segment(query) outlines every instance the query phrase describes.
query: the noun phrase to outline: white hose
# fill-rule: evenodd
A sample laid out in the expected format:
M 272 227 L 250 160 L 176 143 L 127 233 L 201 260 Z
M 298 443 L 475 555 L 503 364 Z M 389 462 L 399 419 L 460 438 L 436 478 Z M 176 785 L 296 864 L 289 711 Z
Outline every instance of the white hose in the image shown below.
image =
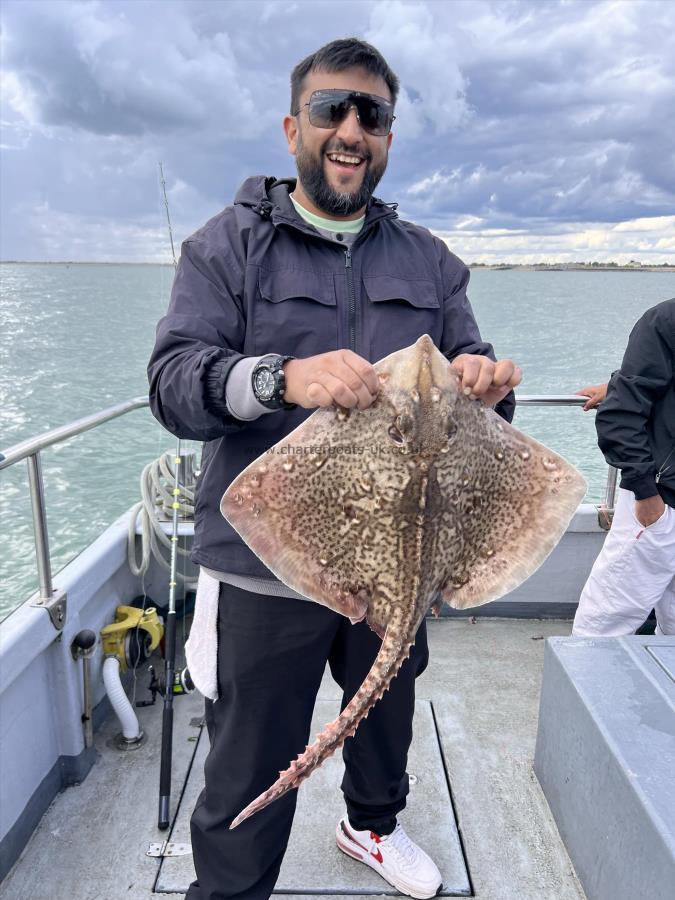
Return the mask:
M 140 738 L 141 732 L 137 717 L 121 683 L 119 671 L 120 667 L 119 660 L 115 657 L 109 656 L 103 662 L 103 679 L 108 697 L 121 724 L 123 737 L 127 740 L 132 740 Z
M 163 507 L 167 510 L 172 509 L 174 480 L 173 461 L 176 454 L 169 451 L 145 467 L 141 475 L 140 484 L 142 500 L 131 511 L 128 530 L 128 565 L 133 575 L 139 577 L 145 574 L 149 567 L 151 555 L 169 572 L 171 564 L 162 556 L 161 545 L 171 551 L 171 538 L 162 531 L 162 521 L 158 514 L 158 509 Z M 179 515 L 185 518 L 194 516 L 194 485 L 179 483 L 180 499 Z M 142 553 L 140 564 L 136 560 L 135 544 L 136 532 L 136 524 L 139 512 L 141 513 L 141 531 Z M 176 546 L 178 556 L 189 557 L 189 551 Z M 177 571 L 176 576 L 182 581 L 194 581 L 194 577 L 187 577 Z

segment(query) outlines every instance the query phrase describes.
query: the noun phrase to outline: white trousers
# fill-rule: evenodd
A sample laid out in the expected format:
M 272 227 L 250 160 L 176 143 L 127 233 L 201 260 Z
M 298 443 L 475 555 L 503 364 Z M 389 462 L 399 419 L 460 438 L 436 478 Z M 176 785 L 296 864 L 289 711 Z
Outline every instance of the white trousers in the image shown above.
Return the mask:
M 620 636 L 633 634 L 644 622 L 653 608 L 657 619 L 657 634 L 675 635 L 675 509 L 667 505 L 661 517 L 646 529 L 636 518 L 634 509 L 635 499 L 633 493 L 624 489 L 619 489 L 612 526 L 582 591 L 572 630 L 572 636 Z

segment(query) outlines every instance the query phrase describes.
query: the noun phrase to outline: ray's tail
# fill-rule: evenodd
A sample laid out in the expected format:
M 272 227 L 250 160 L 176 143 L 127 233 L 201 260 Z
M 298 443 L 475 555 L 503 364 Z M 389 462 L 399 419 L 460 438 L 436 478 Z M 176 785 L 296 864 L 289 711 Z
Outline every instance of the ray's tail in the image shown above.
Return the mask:
M 235 828 L 245 820 L 281 797 L 288 791 L 296 788 L 316 769 L 337 750 L 341 747 L 346 739 L 354 734 L 358 726 L 388 688 L 390 683 L 409 654 L 415 632 L 407 627 L 394 627 L 390 625 L 387 629 L 377 656 L 368 674 L 352 699 L 339 716 L 325 727 L 316 737 L 315 742 L 307 747 L 279 776 L 276 782 L 241 811 L 231 824 L 230 829 Z

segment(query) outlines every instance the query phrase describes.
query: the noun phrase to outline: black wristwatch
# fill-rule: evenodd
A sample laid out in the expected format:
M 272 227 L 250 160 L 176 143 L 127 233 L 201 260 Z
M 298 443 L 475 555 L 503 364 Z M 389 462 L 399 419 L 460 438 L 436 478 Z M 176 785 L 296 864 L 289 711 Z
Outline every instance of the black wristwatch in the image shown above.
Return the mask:
M 286 355 L 268 354 L 260 359 L 252 371 L 252 386 L 255 397 L 263 405 L 269 409 L 295 409 L 297 404 L 286 403 L 283 399 L 286 387 L 285 376 L 282 365 L 287 361 L 296 357 Z

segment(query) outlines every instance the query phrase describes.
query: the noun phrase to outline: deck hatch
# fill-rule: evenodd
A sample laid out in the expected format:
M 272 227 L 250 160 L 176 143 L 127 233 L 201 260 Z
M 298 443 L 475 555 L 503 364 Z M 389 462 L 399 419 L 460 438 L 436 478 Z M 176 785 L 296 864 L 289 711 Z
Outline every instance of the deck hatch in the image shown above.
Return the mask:
M 340 787 L 343 771 L 342 755 L 338 754 L 325 763 L 300 790 L 297 810 L 288 848 L 274 895 L 365 895 L 382 894 L 398 896 L 375 872 L 343 855 L 335 846 L 334 829 L 344 810 Z M 424 847 L 431 851 L 443 875 L 445 885 L 440 896 L 471 896 L 471 887 L 454 813 L 431 703 L 427 700 L 417 700 L 414 722 L 414 737 L 409 756 L 409 773 L 415 777 L 411 779 L 410 803 L 401 817 L 406 829 Z M 190 771 L 173 829 L 168 841 L 181 843 L 190 842 L 189 820 L 192 810 L 203 785 L 203 765 L 208 749 L 208 737 L 203 728 L 194 764 Z M 194 878 L 192 856 L 163 858 L 155 887 L 157 893 L 184 893 Z M 339 701 L 319 700 L 316 705 L 311 733 L 315 733 L 339 713 Z M 326 853 L 317 853 L 318 847 L 327 849 Z

